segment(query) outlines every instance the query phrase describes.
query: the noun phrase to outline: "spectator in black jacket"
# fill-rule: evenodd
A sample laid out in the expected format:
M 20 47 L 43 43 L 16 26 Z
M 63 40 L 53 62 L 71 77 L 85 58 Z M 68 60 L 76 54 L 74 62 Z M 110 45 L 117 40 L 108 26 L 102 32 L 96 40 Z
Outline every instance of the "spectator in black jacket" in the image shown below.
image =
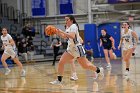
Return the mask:
M 18 46 L 18 50 L 19 54 L 20 55 L 24 57 L 26 62 L 28 61 L 27 52 L 27 43 L 25 39 L 23 39 L 19 42 Z

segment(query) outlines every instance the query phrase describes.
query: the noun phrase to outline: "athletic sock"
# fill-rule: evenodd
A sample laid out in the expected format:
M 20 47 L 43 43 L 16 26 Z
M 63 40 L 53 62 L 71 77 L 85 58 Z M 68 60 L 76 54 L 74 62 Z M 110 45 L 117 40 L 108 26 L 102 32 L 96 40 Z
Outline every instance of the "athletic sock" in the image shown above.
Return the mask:
M 129 68 L 126 68 L 127 71 L 129 71 Z
M 62 81 L 62 77 L 64 76 L 57 76 L 59 82 L 60 81 L 61 82 Z
M 100 73 L 100 71 L 99 67 L 95 67 L 97 68 L 96 72 L 99 73 Z
M 107 62 L 108 66 L 112 66 L 110 65 L 112 64 L 108 63 Z

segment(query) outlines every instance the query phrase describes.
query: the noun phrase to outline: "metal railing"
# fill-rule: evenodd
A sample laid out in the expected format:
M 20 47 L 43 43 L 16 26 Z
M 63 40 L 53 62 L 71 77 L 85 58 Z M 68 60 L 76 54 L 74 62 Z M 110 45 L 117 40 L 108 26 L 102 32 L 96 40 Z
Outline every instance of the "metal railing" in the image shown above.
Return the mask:
M 27 16 L 27 13 L 24 13 L 19 10 L 16 9 L 12 6 L 8 6 L 8 4 L 6 3 L 2 3 L 1 0 L 0 1 L 0 19 L 3 17 L 7 17 L 7 19 L 11 20 L 16 21 L 16 23 L 20 24 L 22 27 L 24 24 L 24 19 L 29 18 L 27 19 L 31 18 Z
M 46 41 L 42 40 L 41 41 L 40 50 L 40 54 L 42 54 L 43 50 L 43 48 L 47 48 L 48 44 Z M 45 45 L 44 46 L 44 44 L 45 44 Z
M 11 20 L 15 19 L 15 14 L 14 7 L 10 6 L 8 7 L 7 8 L 7 13 L 8 11 L 6 18 L 7 16 L 9 20 Z

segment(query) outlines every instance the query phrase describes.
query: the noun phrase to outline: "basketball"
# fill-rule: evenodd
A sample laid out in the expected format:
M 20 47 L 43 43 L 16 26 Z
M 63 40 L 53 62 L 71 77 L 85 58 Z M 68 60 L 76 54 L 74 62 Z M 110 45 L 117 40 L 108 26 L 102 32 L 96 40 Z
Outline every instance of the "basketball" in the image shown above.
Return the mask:
M 56 34 L 56 27 L 52 25 L 48 25 L 45 29 L 45 33 L 46 35 L 51 36 L 55 34 Z

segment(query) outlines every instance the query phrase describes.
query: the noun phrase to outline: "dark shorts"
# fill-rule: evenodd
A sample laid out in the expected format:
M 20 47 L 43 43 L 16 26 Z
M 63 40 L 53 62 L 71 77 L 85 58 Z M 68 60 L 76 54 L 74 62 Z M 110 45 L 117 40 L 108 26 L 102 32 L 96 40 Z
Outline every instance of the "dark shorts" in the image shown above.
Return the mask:
M 104 49 L 111 50 L 112 48 L 112 46 L 103 46 Z

